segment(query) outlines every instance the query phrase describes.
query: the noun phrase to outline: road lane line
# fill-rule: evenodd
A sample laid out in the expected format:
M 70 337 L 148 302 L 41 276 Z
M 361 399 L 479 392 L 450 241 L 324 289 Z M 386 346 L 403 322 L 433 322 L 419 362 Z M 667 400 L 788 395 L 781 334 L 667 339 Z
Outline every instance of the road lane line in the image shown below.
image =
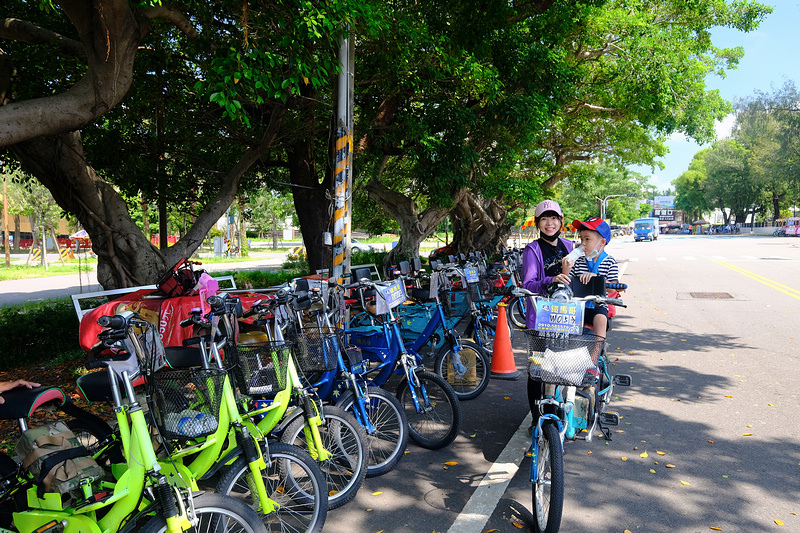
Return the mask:
M 724 261 L 714 261 L 718 264 L 732 270 L 761 283 L 790 296 L 796 299 L 800 300 L 800 290 L 787 286 L 775 281 Z
M 493 464 L 468 501 L 455 521 L 448 530 L 448 533 L 482 533 L 484 527 L 497 506 L 511 480 L 517 472 L 527 449 L 531 446 L 531 439 L 528 435 L 528 428 L 532 422 L 532 416 L 530 411 Z

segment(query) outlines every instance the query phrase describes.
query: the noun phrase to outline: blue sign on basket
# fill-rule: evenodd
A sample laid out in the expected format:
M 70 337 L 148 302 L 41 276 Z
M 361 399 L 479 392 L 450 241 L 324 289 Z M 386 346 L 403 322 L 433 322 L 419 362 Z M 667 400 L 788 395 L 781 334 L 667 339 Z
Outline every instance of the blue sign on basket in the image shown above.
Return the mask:
M 386 285 L 377 285 L 376 287 L 380 292 L 383 297 L 377 300 L 378 313 L 385 313 L 387 309 L 392 309 L 398 306 L 405 301 L 406 297 L 403 283 L 401 279 L 398 279 Z
M 535 330 L 540 331 L 561 333 L 578 334 L 582 334 L 584 311 L 584 302 L 567 302 L 542 299 L 537 299 L 536 306 L 536 319 Z
M 467 283 L 471 284 L 479 282 L 479 276 L 477 267 L 469 267 L 464 269 L 464 273 L 466 278 Z

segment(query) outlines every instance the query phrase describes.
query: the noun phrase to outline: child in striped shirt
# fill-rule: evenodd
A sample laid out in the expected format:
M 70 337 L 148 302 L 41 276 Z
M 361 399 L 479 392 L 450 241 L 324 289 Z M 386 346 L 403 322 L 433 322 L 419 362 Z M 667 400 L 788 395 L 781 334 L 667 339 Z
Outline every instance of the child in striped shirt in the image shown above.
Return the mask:
M 616 260 L 605 252 L 604 248 L 611 239 L 611 231 L 607 223 L 598 217 L 591 217 L 585 221 L 574 220 L 573 226 L 579 233 L 584 251 L 584 255 L 578 258 L 573 264 L 564 266 L 564 273 L 568 273 L 585 284 L 589 283 L 591 278 L 598 275 L 604 277 L 606 282 L 619 282 L 619 272 Z M 608 306 L 604 304 L 594 305 L 587 301 L 584 318 L 584 322 L 593 326 L 594 334 L 605 338 L 608 327 Z

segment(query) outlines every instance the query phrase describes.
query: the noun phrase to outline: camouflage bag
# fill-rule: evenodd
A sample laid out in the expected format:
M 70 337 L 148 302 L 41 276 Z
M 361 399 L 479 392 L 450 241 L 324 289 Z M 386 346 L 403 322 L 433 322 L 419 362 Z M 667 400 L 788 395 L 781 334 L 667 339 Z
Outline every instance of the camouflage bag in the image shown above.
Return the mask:
M 47 492 L 66 494 L 79 487 L 82 480 L 90 478 L 98 479 L 103 476 L 103 469 L 96 462 L 88 451 L 78 440 L 64 422 L 55 422 L 49 425 L 26 430 L 14 450 L 24 469 L 32 475 L 38 486 L 38 494 L 40 498 Z

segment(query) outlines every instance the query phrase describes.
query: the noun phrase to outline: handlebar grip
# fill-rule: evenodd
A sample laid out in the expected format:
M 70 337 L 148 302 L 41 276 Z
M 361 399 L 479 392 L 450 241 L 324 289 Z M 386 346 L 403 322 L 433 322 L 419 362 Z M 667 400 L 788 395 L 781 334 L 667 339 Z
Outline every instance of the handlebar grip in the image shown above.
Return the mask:
M 193 325 L 194 321 L 193 318 L 189 318 L 182 320 L 180 323 L 180 327 L 185 328 L 190 326 Z
M 606 283 L 606 289 L 613 290 L 625 290 L 628 288 L 626 284 L 622 283 L 619 283 L 613 282 L 611 283 Z
M 93 359 L 95 360 L 90 360 L 85 363 L 85 367 L 87 370 L 91 370 L 99 368 L 103 368 L 107 366 L 107 361 L 102 359 Z
M 97 324 L 102 327 L 108 327 L 114 329 L 119 329 L 125 326 L 125 318 L 119 315 L 115 315 L 113 316 L 102 316 L 97 320 Z
M 604 301 L 607 303 L 619 307 L 627 307 L 623 302 L 621 299 L 615 298 L 608 298 Z

